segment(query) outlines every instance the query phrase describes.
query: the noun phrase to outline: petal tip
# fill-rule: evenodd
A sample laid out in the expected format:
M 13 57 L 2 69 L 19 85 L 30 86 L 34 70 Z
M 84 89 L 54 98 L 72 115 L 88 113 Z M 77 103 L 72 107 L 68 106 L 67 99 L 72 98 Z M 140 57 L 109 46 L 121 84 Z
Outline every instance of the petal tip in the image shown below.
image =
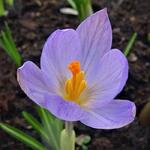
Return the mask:
M 34 63 L 30 61 L 25 62 L 22 66 L 20 66 L 17 70 L 17 80 L 19 81 L 20 76 L 22 71 L 23 71 L 24 68 L 25 70 L 26 65 L 29 65 Z
M 104 8 L 95 13 L 98 14 L 102 14 L 107 17 L 108 17 L 108 9 L 106 8 Z

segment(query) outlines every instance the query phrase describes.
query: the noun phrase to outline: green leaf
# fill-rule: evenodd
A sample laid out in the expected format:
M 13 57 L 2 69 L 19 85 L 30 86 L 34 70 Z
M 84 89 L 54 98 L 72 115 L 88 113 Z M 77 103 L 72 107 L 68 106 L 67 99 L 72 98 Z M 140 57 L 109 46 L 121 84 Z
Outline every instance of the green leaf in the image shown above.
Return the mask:
M 13 39 L 11 35 L 12 35 L 11 31 L 6 21 L 5 23 L 5 32 L 7 37 L 10 42 L 11 45 L 16 52 L 17 50 L 17 49 Z
M 78 16 L 79 20 L 81 21 L 85 19 L 87 17 L 93 13 L 92 4 L 91 5 L 91 0 L 74 0 L 75 4 L 76 4 L 76 8 L 78 12 L 79 15 Z
M 54 119 L 53 128 L 55 128 L 55 132 L 54 133 L 56 134 L 56 138 L 59 142 L 60 140 L 60 136 L 61 132 L 63 129 L 64 125 L 62 120 L 56 118 Z
M 6 21 L 5 24 L 5 29 L 6 35 L 9 41 L 13 51 L 14 55 L 14 57 L 18 66 L 22 65 L 21 64 L 21 57 L 17 49 L 14 41 L 12 35 L 11 31 Z
M 24 117 L 28 122 L 29 124 L 30 122 L 30 124 L 42 137 L 43 138 L 48 142 L 50 142 L 47 134 L 44 129 L 44 128 L 40 122 L 30 114 L 29 113 L 24 111 L 23 113 L 22 113 Z
M 60 147 L 60 143 L 59 140 L 60 142 L 60 137 L 57 137 L 58 133 L 57 135 L 57 125 L 55 123 L 58 121 L 55 121 L 55 117 L 51 114 L 45 109 L 41 107 L 37 107 L 37 110 L 38 112 L 44 127 L 44 129 L 47 133 L 49 136 L 50 141 L 51 139 L 51 143 L 49 143 L 52 148 L 52 149 L 56 150 L 60 150 L 59 145 Z
M 74 0 L 67 0 L 69 4 L 70 4 L 73 9 L 77 10 L 76 4 Z
M 5 11 L 4 4 L 4 0 L 0 0 L 0 16 L 5 16 L 7 13 L 7 11 Z
M 7 50 L 6 45 L 4 45 L 4 41 L 3 38 L 0 37 L 0 47 L 4 49 L 5 50 L 6 48 L 6 52 Z M 7 52 L 7 53 L 8 53 L 9 52 Z
M 91 137 L 89 135 L 85 135 L 83 134 L 79 136 L 76 138 L 76 143 L 81 146 L 82 145 L 87 144 L 91 141 Z
M 15 58 L 15 56 L 12 50 L 9 50 L 12 48 L 10 43 L 7 38 L 6 32 L 2 31 L 1 32 L 1 36 L 2 36 L 1 40 L 3 45 L 5 48 L 4 50 L 8 53 L 9 56 L 13 58 L 11 59 L 14 59 L 15 62 L 14 56 Z
M 14 2 L 14 0 L 5 0 L 8 5 L 13 6 Z
M 88 147 L 85 145 L 81 145 L 82 149 L 83 150 L 88 150 Z
M 128 42 L 128 43 L 124 51 L 125 56 L 128 56 L 130 51 L 131 51 L 132 48 L 134 43 L 135 43 L 135 41 L 137 37 L 137 33 L 135 33 L 137 32 L 133 33 L 131 37 Z
M 83 144 L 87 144 L 91 141 L 91 137 L 88 135 L 87 135 L 84 137 Z
M 63 124 L 64 125 L 62 120 L 58 119 L 51 114 L 50 112 L 43 108 L 39 108 L 40 112 L 41 112 L 40 115 L 41 121 L 42 121 L 44 126 L 45 126 L 45 129 L 48 134 L 49 132 L 49 137 L 51 140 L 55 138 L 55 141 L 53 142 L 54 146 L 56 142 L 59 143 L 60 143 L 60 135 L 63 128 Z M 48 123 L 49 124 L 45 125 L 46 123 L 47 121 Z M 48 132 L 47 131 L 48 129 Z
M 16 64 L 18 67 L 21 65 L 21 57 L 16 47 L 14 40 L 13 40 L 11 32 L 9 27 L 7 23 L 5 23 L 5 28 L 2 32 L 1 30 L 0 43 L 0 45 L 5 51 L 12 59 Z
M 12 136 L 25 144 L 35 150 L 47 150 L 47 148 L 40 143 L 34 138 L 30 136 L 18 129 L 11 126 L 10 125 L 1 123 L 0 126 L 2 129 Z
M 80 21 L 84 20 L 87 16 L 91 15 L 93 12 L 91 1 L 92 0 L 67 0 L 68 2 L 75 11 L 76 9 L 78 13 L 78 17 Z

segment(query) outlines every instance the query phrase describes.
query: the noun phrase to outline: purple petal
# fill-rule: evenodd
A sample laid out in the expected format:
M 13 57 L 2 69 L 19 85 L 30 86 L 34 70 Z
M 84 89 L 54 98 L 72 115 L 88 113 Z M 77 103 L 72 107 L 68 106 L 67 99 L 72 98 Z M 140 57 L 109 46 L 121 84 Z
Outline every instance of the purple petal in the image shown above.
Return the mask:
M 85 118 L 85 116 L 86 112 L 83 110 L 82 109 L 79 105 L 75 104 L 75 103 L 64 100 L 59 96 L 46 94 L 45 97 L 46 105 L 46 109 L 47 109 L 54 115 L 59 118 L 63 120 L 70 121 L 77 121 L 81 119 Z
M 120 50 L 114 49 L 105 54 L 101 60 L 95 67 L 95 69 L 93 66 L 93 74 L 87 75 L 87 79 L 89 86 L 92 90 L 92 97 L 94 97 L 90 100 L 88 105 L 93 105 L 95 108 L 98 104 L 99 107 L 100 103 L 102 106 L 106 104 L 116 96 L 122 89 L 128 77 L 128 63 L 126 58 Z
M 70 62 L 71 64 L 71 61 L 76 60 L 77 53 L 80 51 L 80 42 L 78 36 L 78 35 L 75 30 L 71 29 L 67 29 L 63 30 L 57 30 L 49 37 L 44 46 L 41 58 L 41 70 L 50 78 L 58 85 L 59 84 L 64 84 L 64 83 L 66 79 L 66 75 L 67 77 L 69 76 L 69 72 L 67 67 Z
M 89 67 L 93 66 L 99 62 L 101 57 L 107 52 L 111 49 L 112 39 L 112 31 L 110 23 L 107 12 L 107 9 L 102 9 L 104 10 L 99 11 L 94 14 L 90 16 L 78 26 L 77 31 L 79 34 L 81 41 L 82 50 L 80 56 L 82 69 L 83 68 L 86 73 Z
M 104 107 L 99 109 L 98 108 L 96 109 L 91 110 L 88 115 L 86 119 L 81 120 L 82 123 L 93 128 L 102 129 L 111 129 L 120 128 L 126 125 L 127 125 L 133 121 L 135 117 L 136 109 L 135 104 L 127 100 L 112 100 L 111 103 Z
M 51 92 L 52 89 L 48 89 L 43 78 L 43 76 L 41 70 L 33 63 L 29 61 L 27 61 L 27 62 L 23 64 L 24 65 L 20 67 L 17 71 L 17 79 L 22 89 L 27 95 L 30 99 L 31 99 L 36 103 L 42 106 L 43 106 L 44 102 L 44 94 L 48 92 Z

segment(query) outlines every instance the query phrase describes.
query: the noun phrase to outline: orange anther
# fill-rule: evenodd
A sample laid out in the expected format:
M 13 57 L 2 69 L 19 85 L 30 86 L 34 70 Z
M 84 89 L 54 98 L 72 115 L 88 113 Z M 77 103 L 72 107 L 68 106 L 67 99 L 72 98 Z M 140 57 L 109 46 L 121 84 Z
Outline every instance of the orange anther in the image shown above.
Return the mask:
M 68 66 L 68 68 L 72 73 L 74 75 L 78 74 L 81 70 L 80 69 L 80 62 L 78 61 L 72 61 Z

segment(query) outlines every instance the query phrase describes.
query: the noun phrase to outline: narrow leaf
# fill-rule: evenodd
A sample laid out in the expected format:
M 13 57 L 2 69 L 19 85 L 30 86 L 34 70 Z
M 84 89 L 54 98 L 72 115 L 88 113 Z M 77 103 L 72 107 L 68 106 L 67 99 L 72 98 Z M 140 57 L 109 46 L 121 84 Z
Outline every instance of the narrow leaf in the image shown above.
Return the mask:
M 0 36 L 0 47 L 4 49 L 5 51 L 5 48 L 7 52 L 6 44 L 5 46 L 4 44 L 3 37 L 2 39 Z
M 29 123 L 30 123 L 33 128 L 48 142 L 50 142 L 48 140 L 48 136 L 44 129 L 44 127 L 42 125 L 37 119 L 27 112 L 23 111 L 25 112 L 22 113 L 24 117 L 28 122 Z
M 5 23 L 5 27 L 4 31 L 1 31 L 0 44 L 0 45 L 5 51 L 12 59 L 16 64 L 18 67 L 21 65 L 21 57 L 17 49 L 14 41 L 9 27 L 7 23 Z
M 137 37 L 137 33 L 136 32 L 134 33 L 133 34 L 129 40 L 129 41 L 124 51 L 125 56 L 129 56 L 128 55 L 132 48 L 134 43 L 135 43 L 135 41 Z
M 30 136 L 18 129 L 11 126 L 10 125 L 1 123 L 0 126 L 2 129 L 12 136 L 25 144 L 33 149 L 38 150 L 47 150 L 47 148 L 45 147 L 34 138 Z
M 91 5 L 91 0 L 74 0 L 74 2 L 75 2 L 78 13 L 78 17 L 80 21 L 84 20 L 84 19 L 93 13 L 92 4 Z
M 16 47 L 16 45 L 13 39 L 11 31 L 6 21 L 5 24 L 5 29 L 6 35 L 9 41 L 12 48 L 12 50 L 15 56 L 14 56 L 17 62 L 18 66 L 22 65 L 21 64 L 21 57 Z
M 0 0 L 0 16 L 4 16 L 8 13 L 5 11 L 4 4 L 4 0 Z
M 77 9 L 76 5 L 75 0 L 67 0 L 70 5 L 73 9 L 77 10 Z
M 57 138 L 57 134 L 55 134 L 55 129 L 54 118 L 56 118 L 52 115 L 45 109 L 41 107 L 38 107 L 37 110 L 40 116 L 42 122 L 44 126 L 45 131 L 47 132 L 51 141 L 51 143 L 50 143 L 53 148 L 53 149 L 57 150 L 61 149 L 59 147 L 59 140 Z
M 15 58 L 15 56 L 12 50 L 11 51 L 12 48 L 10 43 L 7 38 L 6 33 L 3 31 L 1 31 L 1 33 L 3 45 L 5 45 L 5 48 L 7 49 L 4 49 L 13 60 L 15 61 L 14 56 Z

